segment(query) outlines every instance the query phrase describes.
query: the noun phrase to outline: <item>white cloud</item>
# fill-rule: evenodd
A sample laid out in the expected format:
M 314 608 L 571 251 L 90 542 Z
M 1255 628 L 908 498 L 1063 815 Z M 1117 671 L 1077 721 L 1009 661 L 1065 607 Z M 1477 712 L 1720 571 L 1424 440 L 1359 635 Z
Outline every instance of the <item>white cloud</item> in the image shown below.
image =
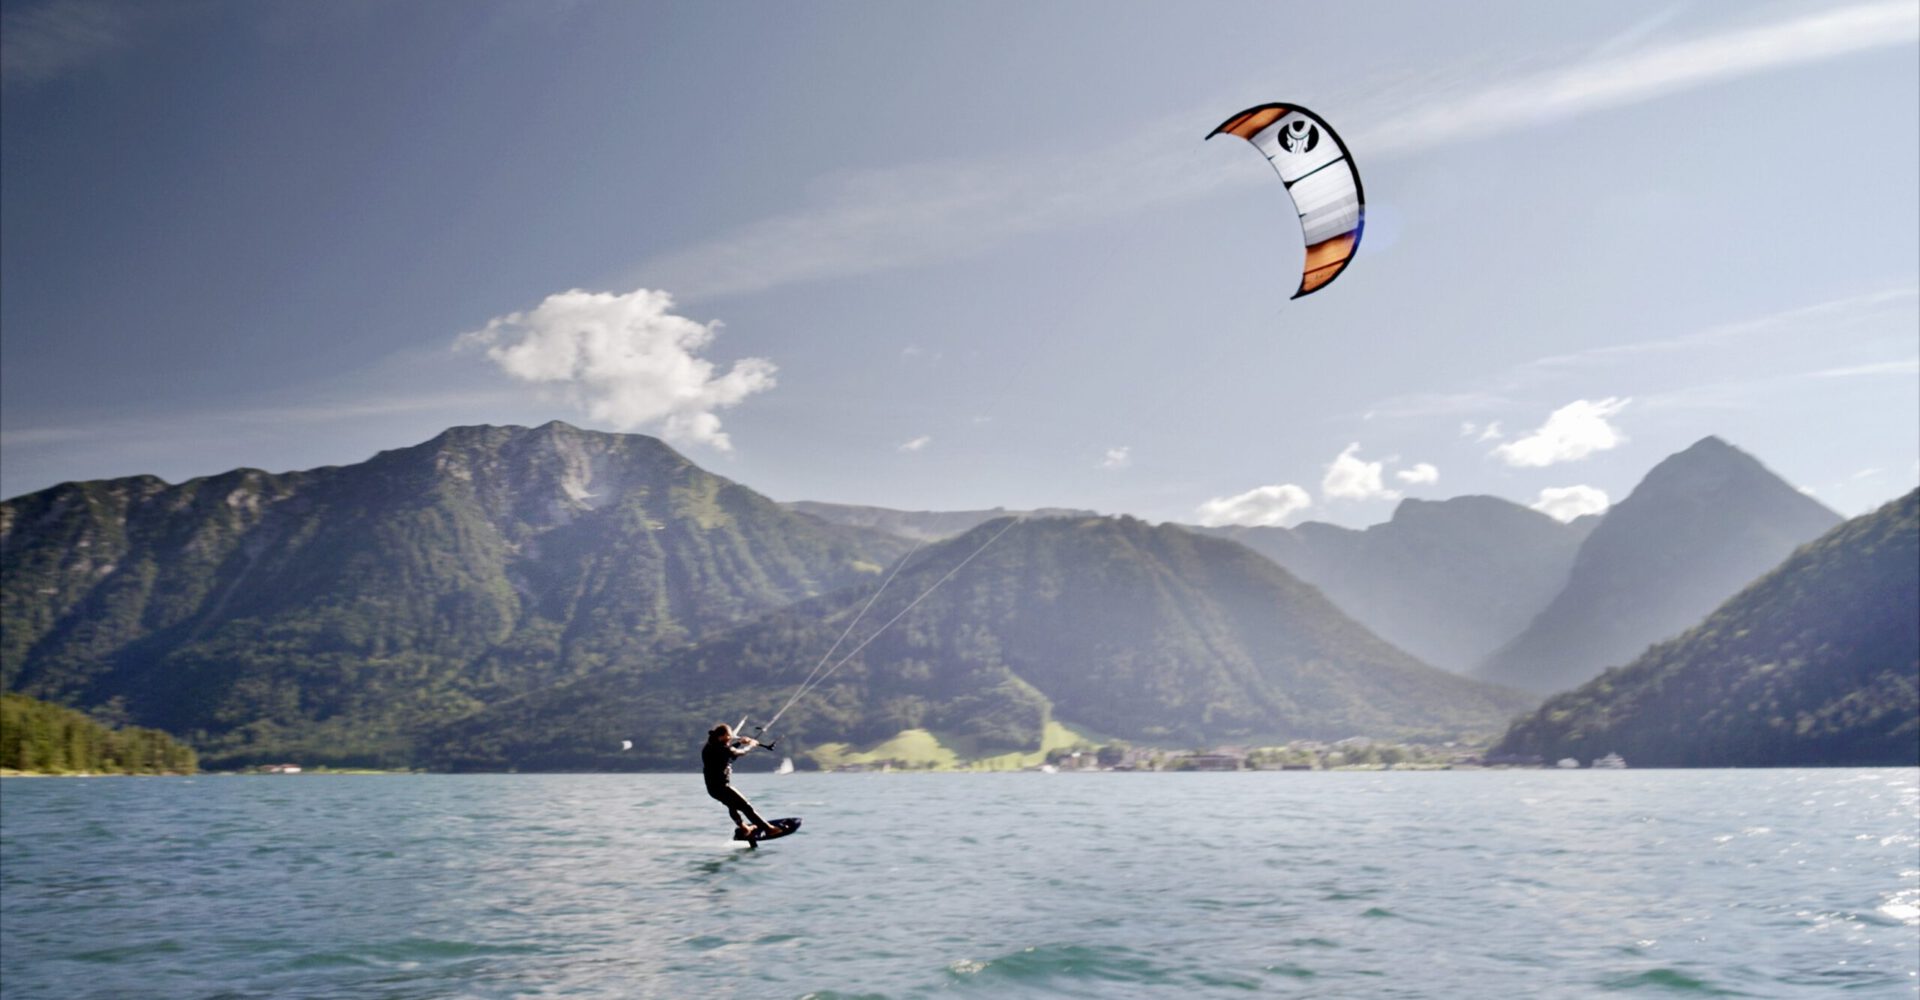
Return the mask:
M 1602 513 L 1610 507 L 1610 501 L 1605 491 L 1584 484 L 1566 487 L 1543 488 L 1530 508 L 1546 514 L 1562 522 L 1569 522 L 1581 516 Z
M 1311 498 L 1305 489 L 1293 484 L 1284 484 L 1259 487 L 1238 495 L 1211 499 L 1201 504 L 1197 509 L 1201 525 L 1212 527 L 1232 525 L 1247 526 L 1281 526 L 1289 516 L 1311 506 Z
M 1356 454 L 1360 445 L 1356 442 L 1344 449 L 1329 465 L 1322 481 L 1322 494 L 1328 498 L 1360 500 L 1397 498 L 1400 494 L 1396 491 L 1385 487 L 1382 481 L 1383 463 L 1362 461 Z
M 1411 468 L 1397 471 L 1395 475 L 1399 480 L 1410 485 L 1425 484 L 1431 484 L 1437 482 L 1439 478 L 1439 471 L 1434 465 L 1427 463 L 1417 463 Z
M 1920 34 L 1920 6 L 1904 0 L 1846 7 L 1718 32 L 1689 40 L 1649 46 L 1624 54 L 1607 54 L 1558 69 L 1463 93 L 1431 95 L 1419 110 L 1388 120 L 1360 136 L 1353 147 L 1370 149 L 1375 154 L 1416 149 L 1528 127 L 1649 100 L 1732 79 L 1877 48 L 1911 45 Z
M 1102 463 L 1102 468 L 1116 470 L 1128 468 L 1132 463 L 1130 446 L 1116 446 L 1106 450 Z
M 1607 421 L 1629 403 L 1629 399 L 1609 397 L 1597 401 L 1577 400 L 1553 412 L 1542 426 L 1529 435 L 1496 447 L 1492 452 L 1514 467 L 1544 467 L 1564 462 L 1580 460 L 1595 452 L 1612 449 L 1625 440 L 1624 436 Z
M 921 451 L 931 444 L 934 439 L 929 435 L 921 435 L 904 442 L 898 446 L 898 451 L 911 453 Z
M 775 364 L 763 358 L 743 358 L 723 375 L 697 353 L 710 345 L 720 324 L 703 324 L 672 313 L 673 298 L 665 292 L 641 288 L 627 294 L 593 293 L 577 289 L 549 296 L 534 309 L 493 319 L 481 330 L 461 335 L 458 346 L 484 348 L 487 357 L 515 379 L 556 386 L 592 419 L 622 431 L 655 428 L 670 441 L 704 444 L 723 451 L 732 449 L 716 412 L 775 386 Z

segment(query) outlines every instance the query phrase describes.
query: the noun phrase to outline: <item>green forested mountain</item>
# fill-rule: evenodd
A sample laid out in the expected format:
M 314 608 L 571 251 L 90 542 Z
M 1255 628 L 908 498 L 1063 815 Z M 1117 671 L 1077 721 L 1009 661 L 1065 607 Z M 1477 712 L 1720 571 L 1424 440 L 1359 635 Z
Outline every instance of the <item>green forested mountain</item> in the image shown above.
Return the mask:
M 1716 437 L 1708 437 L 1657 464 L 1625 500 L 1610 509 L 1581 545 L 1564 586 L 1523 632 L 1489 657 L 1472 676 L 1544 694 L 1568 690 L 1596 676 L 1607 667 L 1626 663 L 1652 643 L 1678 635 L 1804 544 L 1840 522 L 1839 515 L 1790 486 L 1750 456 Z
M 115 774 L 190 774 L 198 769 L 195 751 L 157 730 L 134 727 L 112 728 L 75 710 L 10 692 L 0 695 L 0 768 L 48 774 L 76 773 Z
M 133 720 L 187 736 L 212 763 L 290 757 L 323 763 L 410 763 L 418 733 L 504 698 L 605 669 L 643 662 L 674 646 L 783 605 L 872 577 L 909 543 L 796 515 L 749 489 L 706 472 L 652 437 L 588 432 L 553 422 L 540 428 L 466 427 L 356 465 L 282 474 L 242 470 L 172 486 L 151 477 L 63 485 L 0 503 L 0 678 L 6 689 L 84 708 L 122 697 Z
M 1321 588 L 1342 610 L 1384 638 L 1431 664 L 1463 674 L 1522 631 L 1565 584 L 1576 552 L 1597 519 L 1585 517 L 1566 525 L 1544 514 L 1495 497 L 1469 496 L 1442 501 L 1403 500 L 1388 521 L 1359 531 L 1312 521 L 1293 528 L 1260 526 L 1192 527 L 1188 530 L 1234 539 L 1272 559 L 1298 577 Z
M 1036 747 L 1045 721 L 1055 719 L 1115 738 L 1176 745 L 1261 739 L 1497 731 L 1529 698 L 1451 675 L 1419 662 L 1344 616 L 1317 591 L 1242 545 L 1127 519 L 1024 520 L 981 551 L 1004 520 L 918 553 L 880 595 L 840 651 L 849 652 L 977 549 L 980 554 L 786 714 L 776 731 L 796 750 L 829 741 L 872 742 L 915 727 L 932 730 L 945 743 L 975 754 Z M 792 607 L 662 658 L 649 668 L 608 672 L 499 706 L 451 728 L 435 742 L 443 766 L 476 768 L 686 766 L 707 724 L 745 714 L 764 720 L 776 711 L 875 594 L 875 583 Z
M 1554 697 L 1535 714 L 1515 724 L 1495 752 L 1585 759 L 1616 751 L 1636 766 L 1920 765 L 1920 490 L 1867 515 L 1850 520 L 1793 553 L 1783 564 L 1728 601 L 1697 627 L 1574 691 Z

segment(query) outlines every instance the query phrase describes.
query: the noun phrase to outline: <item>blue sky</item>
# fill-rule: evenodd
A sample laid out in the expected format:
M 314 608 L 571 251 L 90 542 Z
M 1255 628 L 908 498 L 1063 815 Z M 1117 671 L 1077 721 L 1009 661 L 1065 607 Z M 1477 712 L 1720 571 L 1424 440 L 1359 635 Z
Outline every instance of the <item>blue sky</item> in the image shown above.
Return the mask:
M 1062 505 L 1178 521 L 1375 524 L 1402 498 L 1491 493 L 1567 516 L 1621 499 L 1654 463 L 1709 433 L 1726 438 L 1844 514 L 1867 510 L 1920 482 L 1920 7 L 1912 3 L 1094 4 L 178 3 L 6 0 L 0 73 L 0 495 L 141 472 L 176 481 L 247 465 L 276 471 L 357 462 L 457 424 L 571 424 L 664 435 L 700 464 L 774 496 L 921 509 Z M 1323 292 L 1291 303 L 1302 247 L 1283 189 L 1244 142 L 1201 137 L 1235 111 L 1272 100 L 1307 105 L 1341 130 L 1367 186 L 1369 226 L 1354 265 Z

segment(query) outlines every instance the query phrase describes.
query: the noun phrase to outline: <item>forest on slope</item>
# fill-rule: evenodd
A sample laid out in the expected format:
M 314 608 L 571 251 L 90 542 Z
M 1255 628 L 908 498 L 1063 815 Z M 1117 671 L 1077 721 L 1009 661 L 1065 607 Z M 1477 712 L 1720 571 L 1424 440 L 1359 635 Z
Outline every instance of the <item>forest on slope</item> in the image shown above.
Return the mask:
M 650 669 L 611 672 L 522 698 L 462 721 L 434 741 L 442 765 L 459 768 L 540 767 L 596 768 L 684 761 L 712 722 L 772 718 L 857 617 L 861 620 L 827 666 L 833 672 L 783 717 L 777 732 L 795 752 L 827 742 L 871 743 L 910 729 L 927 729 L 972 755 L 1036 748 L 1050 719 L 1116 738 L 1160 745 L 1376 735 L 1494 733 L 1533 701 L 1525 695 L 1470 681 L 1421 663 L 1349 619 L 1316 590 L 1239 544 L 1127 518 L 994 521 L 918 554 L 876 600 L 877 582 L 809 601 L 666 656 Z M 863 644 L 916 600 L 911 613 Z M 978 555 L 943 585 L 940 581 L 972 554 Z

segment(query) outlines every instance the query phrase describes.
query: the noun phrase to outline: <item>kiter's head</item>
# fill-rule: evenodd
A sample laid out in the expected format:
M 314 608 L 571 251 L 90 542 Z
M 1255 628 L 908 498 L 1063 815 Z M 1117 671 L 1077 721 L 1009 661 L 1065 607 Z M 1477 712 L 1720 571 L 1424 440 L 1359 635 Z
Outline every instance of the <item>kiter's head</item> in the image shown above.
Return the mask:
M 709 730 L 709 742 L 726 743 L 732 740 L 732 731 L 729 725 L 722 723 L 716 725 Z

